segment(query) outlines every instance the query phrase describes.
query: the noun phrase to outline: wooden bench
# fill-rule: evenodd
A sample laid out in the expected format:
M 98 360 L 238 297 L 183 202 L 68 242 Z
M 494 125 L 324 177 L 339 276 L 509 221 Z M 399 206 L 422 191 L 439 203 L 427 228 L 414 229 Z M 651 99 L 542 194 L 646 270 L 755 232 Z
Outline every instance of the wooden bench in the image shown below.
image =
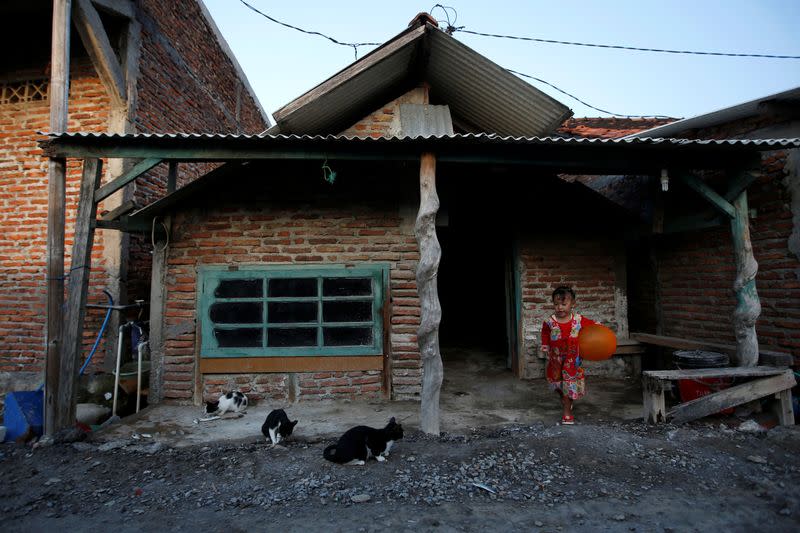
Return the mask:
M 732 357 L 736 355 L 736 346 L 727 344 L 716 343 L 696 340 L 643 333 L 631 333 L 630 338 L 644 344 L 684 350 L 706 350 L 724 353 Z M 794 365 L 794 359 L 792 355 L 788 353 L 759 349 L 759 364 L 780 367 L 788 367 Z
M 653 423 L 665 422 L 669 419 L 676 424 L 693 420 L 773 394 L 777 401 L 775 405 L 780 425 L 794 425 L 794 414 L 791 399 L 791 388 L 797 383 L 793 371 L 789 369 L 764 366 L 746 368 L 740 367 L 654 371 L 642 372 L 643 390 L 644 418 L 646 422 Z M 676 406 L 667 412 L 666 408 L 664 392 L 671 387 L 670 381 L 684 379 L 701 380 L 710 378 L 758 378 L 743 384 L 724 389 Z

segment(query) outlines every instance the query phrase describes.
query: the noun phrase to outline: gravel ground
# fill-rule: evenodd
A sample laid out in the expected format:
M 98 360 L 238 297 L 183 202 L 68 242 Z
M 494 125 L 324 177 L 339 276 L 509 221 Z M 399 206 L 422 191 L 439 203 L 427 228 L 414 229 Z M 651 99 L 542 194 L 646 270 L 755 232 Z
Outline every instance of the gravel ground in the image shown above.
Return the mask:
M 753 531 L 798 531 L 800 527 L 800 431 L 794 427 L 752 432 L 730 429 L 717 419 L 688 425 L 651 427 L 637 422 L 599 421 L 570 427 L 537 423 L 434 437 L 408 431 L 385 464 L 371 461 L 364 467 L 339 466 L 322 459 L 322 449 L 332 441 L 306 442 L 289 440 L 286 447 L 271 449 L 264 441 L 173 449 L 144 438 L 98 444 L 87 442 L 36 448 L 8 445 L 0 446 L 0 512 L 4 531 L 48 531 L 65 527 L 77 530 L 173 530 L 248 531 L 278 528 L 283 531 L 420 531 L 435 530 L 448 531 L 522 530 L 531 531 Z

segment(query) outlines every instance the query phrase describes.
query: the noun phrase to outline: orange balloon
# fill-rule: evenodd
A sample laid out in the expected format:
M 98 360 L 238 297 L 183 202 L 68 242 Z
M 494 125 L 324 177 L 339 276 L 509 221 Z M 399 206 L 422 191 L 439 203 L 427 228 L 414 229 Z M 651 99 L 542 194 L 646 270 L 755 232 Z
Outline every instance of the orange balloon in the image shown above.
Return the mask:
M 580 356 L 582 359 L 595 361 L 608 359 L 612 356 L 616 349 L 617 344 L 614 332 L 605 326 L 598 324 L 590 324 L 580 330 L 578 341 L 579 341 Z

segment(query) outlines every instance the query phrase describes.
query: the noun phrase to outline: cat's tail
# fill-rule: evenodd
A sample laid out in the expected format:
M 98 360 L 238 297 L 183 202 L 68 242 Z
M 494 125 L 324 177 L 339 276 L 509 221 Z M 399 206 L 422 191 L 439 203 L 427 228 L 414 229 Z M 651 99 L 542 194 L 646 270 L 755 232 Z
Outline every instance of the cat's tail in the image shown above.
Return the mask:
M 324 449 L 323 456 L 327 460 L 338 463 L 341 462 L 336 455 L 336 445 L 331 445 Z

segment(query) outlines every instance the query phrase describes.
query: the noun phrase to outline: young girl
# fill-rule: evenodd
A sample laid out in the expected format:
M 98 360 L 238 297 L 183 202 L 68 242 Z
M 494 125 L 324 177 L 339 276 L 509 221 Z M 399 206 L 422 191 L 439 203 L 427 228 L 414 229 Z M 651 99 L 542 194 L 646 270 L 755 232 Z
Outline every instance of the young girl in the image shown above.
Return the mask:
M 562 424 L 571 425 L 575 423 L 572 409 L 573 401 L 585 395 L 584 371 L 581 367 L 578 338 L 581 328 L 596 322 L 572 312 L 576 297 L 575 293 L 570 287 L 560 286 L 552 294 L 555 313 L 543 322 L 541 336 L 542 350 L 547 357 L 546 376 L 551 388 L 560 396 L 563 408 Z

